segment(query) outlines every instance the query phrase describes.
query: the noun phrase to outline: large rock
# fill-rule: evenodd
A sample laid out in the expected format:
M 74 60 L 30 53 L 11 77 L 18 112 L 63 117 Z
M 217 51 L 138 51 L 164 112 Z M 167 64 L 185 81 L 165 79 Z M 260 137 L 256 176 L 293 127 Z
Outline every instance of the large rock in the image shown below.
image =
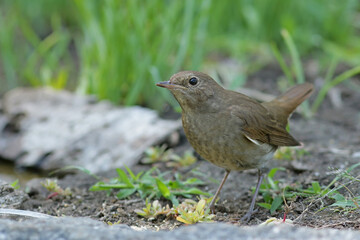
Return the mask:
M 27 198 L 28 200 L 27 194 L 26 194 L 22 191 L 15 190 L 11 185 L 6 182 L 0 179 L 0 209 L 3 208 L 18 208 Z
M 349 240 L 360 239 L 360 232 L 358 231 L 327 229 L 318 230 L 305 227 L 298 227 L 282 224 L 271 226 L 239 227 L 228 224 L 217 223 L 209 224 L 200 224 L 189 226 L 184 226 L 173 231 L 161 231 L 157 232 L 147 231 L 136 231 L 125 225 L 117 224 L 109 226 L 97 221 L 86 218 L 77 218 L 65 217 L 63 218 L 31 219 L 20 222 L 0 219 L 0 240 L 5 239 L 45 239 L 49 240 L 56 239 L 110 239 L 124 239 L 122 240 L 133 239 L 151 240 L 160 239 L 172 240 L 179 239 L 195 240 L 204 239 L 218 239 L 222 240 L 229 239 L 240 239 L 244 240 L 249 239 L 256 240 L 269 239 L 280 240 L 284 239 L 289 240 L 300 240 L 304 239 L 311 240 L 339 239 L 344 240 Z
M 0 157 L 15 161 L 18 166 L 35 167 L 47 170 L 72 165 L 82 166 L 93 172 L 103 171 L 126 165 L 130 166 L 136 163 L 145 149 L 164 140 L 170 134 L 180 127 L 181 123 L 177 121 L 160 119 L 155 111 L 140 107 L 116 107 L 106 101 L 97 102 L 91 97 L 80 96 L 64 91 L 56 91 L 48 88 L 30 89 L 22 88 L 13 90 L 5 94 L 2 104 L 3 113 L 0 117 Z

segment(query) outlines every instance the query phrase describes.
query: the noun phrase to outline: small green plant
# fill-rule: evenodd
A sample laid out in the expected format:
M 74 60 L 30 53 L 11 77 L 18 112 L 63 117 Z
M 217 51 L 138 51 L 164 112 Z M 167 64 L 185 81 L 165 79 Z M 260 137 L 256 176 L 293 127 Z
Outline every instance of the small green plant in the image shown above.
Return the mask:
M 146 207 L 141 210 L 138 209 L 134 210 L 137 214 L 143 217 L 149 219 L 147 220 L 152 220 L 156 219 L 159 215 L 168 215 L 171 211 L 169 205 L 166 205 L 166 207 L 162 207 L 158 200 L 153 201 L 153 203 L 149 203 L 148 199 L 146 199 Z
M 269 210 L 270 210 L 271 215 L 272 214 L 281 207 L 282 204 L 281 189 L 279 182 L 280 181 L 274 180 L 274 176 L 277 171 L 280 170 L 285 170 L 282 168 L 274 168 L 272 169 L 271 169 L 266 178 L 263 184 L 261 184 L 260 188 L 259 193 L 263 196 L 264 202 L 260 203 L 256 203 L 260 206 Z
M 139 215 L 150 220 L 154 220 L 160 215 L 176 217 L 176 220 L 186 224 L 193 224 L 199 222 L 211 222 L 216 215 L 210 214 L 210 209 L 206 208 L 209 203 L 206 199 L 201 199 L 197 202 L 191 199 L 185 199 L 182 203 L 175 207 L 171 208 L 167 205 L 163 208 L 160 203 L 156 199 L 152 204 L 148 202 L 148 198 L 146 201 L 146 207 L 141 210 L 136 209 L 135 212 Z
M 15 181 L 10 184 L 12 188 L 13 187 L 15 189 L 19 189 L 20 187 L 19 181 L 17 178 Z
M 167 147 L 165 144 L 161 146 L 156 146 L 148 148 L 145 152 L 145 156 L 141 161 L 141 163 L 146 164 L 151 164 L 159 162 L 165 162 L 170 161 L 173 155 L 173 151 L 171 149 L 167 149 Z
M 195 163 L 197 160 L 192 151 L 185 151 L 184 155 L 182 156 L 176 155 L 178 154 L 173 153 L 172 149 L 167 149 L 167 145 L 163 145 L 161 146 L 157 146 L 148 148 L 145 152 L 145 156 L 141 161 L 141 163 L 146 164 L 155 164 L 161 162 L 165 162 L 167 167 L 184 167 L 189 166 Z
M 291 160 L 300 159 L 304 156 L 309 154 L 309 152 L 302 148 L 285 147 L 281 147 L 275 152 L 274 157 L 276 159 L 280 159 Z
M 180 205 L 177 210 L 179 214 L 180 215 L 176 218 L 177 220 L 186 224 L 193 224 L 199 222 L 213 222 L 212 218 L 216 217 L 215 216 L 214 214 L 210 214 L 210 209 L 206 207 L 206 201 L 205 199 L 201 199 L 200 201 L 196 203 L 196 202 L 192 200 L 188 200 L 183 203 L 185 203 L 184 205 Z
M 135 193 L 138 193 L 142 199 L 148 198 L 150 199 L 163 197 L 171 201 L 173 205 L 177 206 L 179 203 L 176 196 L 182 196 L 188 198 L 194 195 L 201 195 L 208 196 L 209 194 L 193 186 L 197 186 L 205 184 L 204 182 L 196 178 L 190 178 L 182 181 L 182 177 L 179 173 L 175 174 L 175 180 L 165 180 L 164 176 L 171 172 L 160 173 L 157 168 L 153 168 L 145 172 L 141 172 L 136 175 L 127 167 L 126 168 L 129 176 L 121 169 L 116 169 L 118 176 L 106 182 L 100 181 L 98 182 L 90 188 L 91 191 L 95 191 L 116 189 L 120 189 L 116 196 L 120 199 L 123 199 Z
M 109 222 L 111 221 L 106 222 L 109 226 L 121 224 L 121 220 L 116 221 L 118 222 Z
M 299 84 L 305 82 L 304 74 L 304 70 L 302 66 L 300 56 L 295 44 L 291 36 L 287 30 L 283 29 L 281 32 L 281 34 L 289 51 L 292 62 L 292 66 L 288 66 L 285 61 L 276 45 L 272 43 L 271 48 L 273 53 L 284 73 L 289 84 L 294 86 L 295 82 L 293 75 L 295 75 L 296 82 Z M 333 77 L 338 61 L 336 57 L 333 57 L 330 64 L 325 77 L 324 83 L 322 87 L 316 97 L 310 109 L 309 104 L 306 100 L 302 105 L 303 109 L 303 113 L 305 117 L 310 117 L 317 112 L 319 107 L 325 98 L 330 89 L 356 75 L 360 73 L 360 66 L 356 66 L 346 71 L 334 78 Z
M 41 183 L 42 186 L 46 188 L 49 192 L 53 192 L 59 194 L 59 195 L 68 196 L 72 194 L 72 193 L 69 187 L 62 189 L 58 184 L 56 179 L 46 179 L 45 181 Z
M 183 156 L 181 157 L 175 154 L 173 155 L 172 159 L 173 161 L 167 163 L 167 166 L 170 167 L 183 167 L 190 166 L 195 163 L 196 163 L 197 159 L 194 155 L 192 151 L 185 151 Z
M 294 201 L 299 197 L 305 198 L 305 200 L 312 202 L 322 199 L 326 197 L 333 200 L 335 202 L 326 206 L 322 206 L 319 211 L 329 207 L 339 210 L 346 211 L 351 211 L 355 209 L 360 209 L 360 196 L 355 196 L 349 189 L 347 185 L 360 182 L 360 178 L 352 176 L 350 173 L 352 170 L 360 165 L 360 163 L 352 166 L 346 170 L 340 172 L 327 187 L 323 187 L 316 181 L 312 182 L 311 186 L 304 188 L 298 184 L 286 185 L 278 180 L 274 180 L 274 176 L 277 171 L 286 169 L 280 168 L 273 168 L 269 173 L 265 181 L 260 188 L 260 194 L 263 196 L 264 202 L 257 204 L 260 206 L 269 210 L 271 214 L 282 208 L 283 204 L 287 205 L 285 201 Z M 351 195 L 347 197 L 338 190 L 343 188 Z M 351 179 L 348 183 L 344 184 L 339 181 L 342 179 Z M 334 187 L 337 182 L 338 187 Z
M 355 196 L 348 186 L 352 184 L 360 184 L 360 176 L 353 176 L 351 173 L 354 169 L 360 166 L 360 163 L 358 163 L 353 165 L 346 170 L 338 171 L 336 176 L 329 185 L 324 188 L 321 192 L 321 197 L 329 197 L 335 201 L 332 205 L 322 207 L 319 211 L 320 211 L 326 208 L 332 208 L 337 211 L 343 211 L 348 212 L 352 211 L 356 209 L 360 209 L 360 196 Z M 349 194 L 346 196 L 339 191 L 343 189 Z M 344 183 L 341 181 L 348 180 L 348 182 Z
M 286 170 L 282 168 L 273 168 L 269 173 L 266 179 L 265 183 L 262 184 L 260 188 L 260 194 L 264 197 L 264 202 L 257 204 L 260 206 L 269 210 L 271 214 L 274 214 L 277 210 L 281 209 L 285 201 L 294 201 L 297 197 L 301 197 L 306 198 L 319 195 L 322 191 L 320 186 L 318 182 L 314 181 L 310 187 L 304 189 L 298 184 L 294 184 L 290 186 L 289 185 L 285 185 L 278 180 L 274 180 L 274 176 L 277 171 L 282 170 Z
M 333 76 L 337 63 L 337 60 L 334 58 L 328 69 L 324 82 L 324 84 L 317 95 L 311 108 L 312 113 L 315 114 L 318 110 L 318 109 L 325 98 L 330 89 L 343 82 L 356 75 L 360 73 L 360 65 L 350 69 L 337 76 L 334 79 Z
M 284 73 L 290 85 L 294 85 L 295 81 L 293 77 L 293 73 L 295 76 L 296 81 L 299 85 L 300 84 L 305 82 L 304 74 L 304 70 L 302 66 L 300 56 L 295 44 L 291 36 L 287 30 L 283 29 L 282 31 L 281 29 L 281 34 L 286 45 L 289 51 L 292 62 L 292 68 L 288 67 L 285 61 L 282 57 L 279 50 L 278 49 L 274 43 L 272 46 L 272 51 Z M 303 109 L 303 113 L 305 117 L 310 117 L 309 103 L 306 100 L 302 105 Z

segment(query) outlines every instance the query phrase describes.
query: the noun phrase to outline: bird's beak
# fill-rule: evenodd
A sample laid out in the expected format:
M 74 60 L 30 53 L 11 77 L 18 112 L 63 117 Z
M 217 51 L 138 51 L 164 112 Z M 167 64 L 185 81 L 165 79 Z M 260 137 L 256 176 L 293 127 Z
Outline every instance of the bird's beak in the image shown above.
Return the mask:
M 172 88 L 176 86 L 177 85 L 173 84 L 169 81 L 163 81 L 165 82 L 160 82 L 155 85 L 161 87 L 166 88 Z

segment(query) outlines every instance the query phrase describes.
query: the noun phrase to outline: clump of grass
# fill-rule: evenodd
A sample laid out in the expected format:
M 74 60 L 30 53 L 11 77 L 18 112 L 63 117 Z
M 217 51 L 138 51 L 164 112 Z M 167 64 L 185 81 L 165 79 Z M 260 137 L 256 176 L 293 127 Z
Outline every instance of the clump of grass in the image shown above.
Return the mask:
M 194 156 L 193 151 L 189 150 L 184 152 L 183 156 L 175 155 L 174 155 L 172 159 L 173 161 L 168 163 L 167 166 L 172 167 L 185 167 L 190 166 L 197 162 L 197 158 Z
M 360 65 L 350 69 L 342 73 L 335 77 L 333 77 L 334 71 L 336 67 L 337 63 L 337 60 L 333 60 L 328 69 L 327 72 L 326 76 L 324 80 L 324 84 L 317 95 L 311 108 L 312 113 L 315 114 L 318 110 L 318 109 L 325 98 L 330 89 L 347 80 L 356 75 L 360 73 Z
M 137 214 L 143 217 L 148 219 L 150 221 L 155 219 L 160 215 L 164 215 L 168 216 L 171 212 L 169 205 L 166 205 L 166 207 L 162 207 L 158 200 L 156 200 L 151 203 L 146 198 L 145 208 L 144 208 L 141 210 L 138 209 L 134 210 Z
M 290 160 L 301 159 L 303 156 L 308 155 L 309 155 L 309 152 L 303 148 L 285 147 L 281 147 L 275 152 L 274 157 L 276 159 L 281 159 Z
M 272 40 L 282 51 L 284 43 L 279 32 L 284 28 L 297 44 L 298 57 L 303 56 L 315 50 L 322 55 L 324 51 L 337 56 L 342 60 L 359 64 L 358 26 L 354 23 L 358 14 L 359 1 L 355 0 L 338 1 L 327 4 L 327 0 L 311 1 L 297 1 L 277 0 L 275 4 L 271 2 L 241 0 L 237 1 L 213 1 L 209 0 L 191 1 L 170 1 L 156 0 L 143 2 L 130 0 L 85 1 L 73 0 L 56 1 L 38 0 L 34 5 L 25 0 L 5 0 L 0 2 L 0 66 L 5 77 L 0 79 L 1 92 L 20 85 L 44 85 L 58 88 L 69 87 L 83 93 L 93 93 L 101 99 L 109 99 L 116 103 L 129 105 L 142 104 L 160 109 L 164 101 L 175 103 L 168 92 L 157 89 L 152 83 L 167 79 L 172 74 L 182 69 L 200 70 L 203 66 L 206 55 L 220 55 L 230 59 L 251 56 L 251 66 L 260 65 L 254 62 L 253 58 L 264 59 L 267 53 L 264 47 Z
M 184 167 L 189 166 L 195 163 L 197 160 L 192 151 L 185 151 L 182 157 L 176 154 L 171 150 L 173 149 L 167 149 L 167 147 L 165 144 L 161 146 L 149 147 L 145 152 L 145 156 L 141 161 L 141 163 L 146 164 L 154 164 L 162 162 L 165 162 L 167 167 Z
M 136 175 L 126 166 L 127 173 L 121 169 L 116 169 L 119 177 L 113 178 L 106 182 L 102 181 L 98 182 L 89 189 L 92 191 L 99 191 L 104 190 L 109 191 L 113 189 L 120 189 L 116 195 L 119 199 L 123 199 L 137 192 L 142 199 L 149 198 L 150 200 L 154 198 L 158 199 L 162 197 L 171 201 L 173 205 L 177 206 L 179 204 L 177 196 L 181 196 L 188 198 L 194 195 L 201 195 L 208 196 L 209 194 L 195 187 L 206 183 L 196 178 L 190 178 L 182 181 L 182 177 L 179 173 L 175 174 L 175 180 L 165 180 L 165 176 L 170 172 L 160 173 L 157 168 L 153 168 L 145 172 L 141 172 Z
M 109 222 L 111 221 L 105 222 L 110 226 L 122 224 L 121 220 L 116 221 L 118 222 Z
M 31 25 L 35 23 L 40 23 L 40 21 L 35 21 L 35 17 L 32 13 L 31 8 L 26 1 L 6 1 L 1 3 L 0 26 L 0 52 L 1 62 L 5 75 L 6 82 L 2 84 L 5 90 L 11 88 L 21 85 L 28 84 L 35 86 L 50 86 L 57 89 L 63 89 L 67 84 L 71 66 L 73 66 L 73 62 L 70 56 L 69 48 L 71 39 L 70 31 L 62 25 L 64 20 L 56 12 L 59 6 L 64 5 L 56 3 L 50 4 L 45 1 L 36 4 L 43 6 L 33 6 L 33 11 L 36 7 L 36 12 L 46 16 L 48 21 L 44 24 L 48 27 L 46 34 L 37 28 L 38 26 Z M 47 15 L 48 12 L 54 13 L 51 15 Z M 54 11 L 49 11 L 50 7 Z
M 309 118 L 317 112 L 319 107 L 325 98 L 330 89 L 343 82 L 360 73 L 360 66 L 356 66 L 333 78 L 334 71 L 338 62 L 337 57 L 333 57 L 333 58 L 328 68 L 325 78 L 324 83 L 317 95 L 311 107 L 309 105 L 308 101 L 305 101 L 302 105 L 303 115 Z M 305 82 L 304 74 L 304 70 L 301 62 L 300 55 L 294 42 L 291 36 L 287 30 L 284 29 L 280 32 L 283 38 L 289 51 L 292 63 L 290 66 L 287 65 L 276 45 L 272 44 L 271 46 L 273 53 L 276 58 L 286 77 L 289 84 L 294 85 L 295 83 L 294 76 L 298 84 Z
M 205 199 L 201 199 L 197 202 L 191 199 L 187 199 L 176 207 L 170 208 L 167 204 L 166 207 L 162 207 L 160 203 L 156 199 L 151 205 L 146 199 L 146 207 L 141 210 L 136 209 L 135 212 L 139 215 L 150 220 L 154 220 L 160 215 L 164 215 L 168 217 L 175 217 L 177 221 L 187 224 L 193 224 L 199 222 L 212 222 L 212 220 L 215 216 L 214 214 L 210 214 L 210 209 L 206 206 L 210 203 Z
M 295 75 L 296 83 L 300 84 L 305 82 L 304 73 L 304 69 L 303 69 L 299 53 L 293 39 L 289 33 L 286 29 L 281 30 L 281 34 L 283 38 L 287 48 L 289 51 L 292 62 L 292 63 L 291 67 L 288 66 L 285 61 L 282 57 L 278 49 L 275 44 L 270 45 L 274 54 L 288 81 L 289 85 L 294 85 L 295 81 L 293 75 Z M 310 117 L 309 103 L 306 101 L 302 104 L 303 112 L 303 113 L 305 117 Z
M 40 184 L 50 192 L 52 192 L 61 195 L 65 196 L 69 196 L 73 194 L 72 193 L 69 187 L 68 187 L 64 189 L 59 186 L 56 179 L 45 179 L 45 181 Z
M 198 202 L 197 202 L 190 200 L 185 201 L 184 204 L 181 205 L 176 209 L 179 214 L 175 219 L 186 224 L 192 224 L 200 222 L 212 222 L 212 220 L 215 216 L 216 215 L 210 213 L 210 209 L 206 206 L 207 201 L 204 199 L 202 199 Z
M 126 105 L 143 104 L 155 108 L 160 108 L 165 100 L 174 103 L 169 94 L 155 87 L 153 83 L 166 80 L 174 73 L 185 67 L 197 69 L 202 61 L 203 49 L 202 42 L 206 35 L 206 22 L 209 17 L 207 13 L 209 6 L 209 0 L 200 2 L 188 0 L 184 1 L 145 1 L 140 4 L 136 1 L 124 1 L 111 0 L 103 2 L 89 1 L 74 1 L 81 19 L 79 23 L 83 36 L 77 40 L 77 46 L 79 50 L 81 63 L 80 82 L 77 91 L 84 93 L 96 94 L 100 99 L 107 98 L 114 102 Z
M 311 204 L 315 201 L 321 201 L 326 197 L 334 201 L 333 203 L 325 206 L 323 202 L 319 210 L 320 211 L 330 207 L 336 211 L 342 211 L 349 212 L 360 208 L 360 196 L 355 196 L 347 186 L 351 184 L 360 182 L 359 176 L 355 177 L 350 174 L 353 169 L 360 166 L 360 163 L 354 165 L 343 171 L 340 171 L 330 184 L 325 187 L 321 186 L 316 180 L 312 182 L 311 186 L 304 188 L 299 184 L 286 185 L 280 181 L 273 179 L 277 171 L 286 169 L 280 168 L 275 168 L 270 171 L 266 179 L 265 183 L 262 184 L 259 191 L 265 201 L 257 204 L 260 206 L 269 210 L 272 215 L 278 210 L 283 209 L 284 203 L 287 207 L 287 201 L 294 201 L 300 197 Z M 348 192 L 348 196 L 345 195 L 341 189 L 343 189 Z M 341 182 L 345 179 L 349 179 L 347 183 Z
M 167 149 L 167 145 L 164 144 L 160 146 L 155 146 L 148 148 L 145 152 L 145 156 L 141 161 L 141 163 L 146 164 L 153 164 L 159 162 L 166 162 L 170 161 L 174 154 L 172 150 L 171 149 Z
M 322 198 L 329 197 L 335 201 L 332 205 L 321 207 L 320 211 L 326 208 L 332 208 L 336 210 L 341 211 L 350 212 L 356 209 L 360 209 L 360 196 L 355 196 L 353 192 L 349 188 L 350 185 L 355 184 L 360 184 L 360 176 L 353 176 L 351 173 L 354 169 L 360 166 L 360 163 L 357 163 L 344 170 L 336 170 L 336 177 L 323 189 L 321 193 Z M 346 195 L 340 192 L 340 190 L 344 190 L 342 192 L 348 193 L 347 197 Z M 347 182 L 343 183 L 345 179 Z
M 19 179 L 16 179 L 15 181 L 10 184 L 10 186 L 14 188 L 15 189 L 20 189 L 20 186 Z

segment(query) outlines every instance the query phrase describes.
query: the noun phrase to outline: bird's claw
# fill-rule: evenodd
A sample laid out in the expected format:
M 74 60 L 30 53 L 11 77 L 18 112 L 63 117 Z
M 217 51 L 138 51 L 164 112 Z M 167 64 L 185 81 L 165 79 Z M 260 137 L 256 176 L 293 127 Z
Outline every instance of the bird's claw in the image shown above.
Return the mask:
M 249 222 L 249 221 L 251 218 L 252 214 L 256 213 L 257 211 L 258 213 L 258 209 L 254 209 L 256 210 L 249 210 L 241 219 L 242 222 L 245 223 Z
M 215 212 L 215 206 L 213 205 L 211 206 L 209 206 L 208 209 L 209 209 L 211 214 L 214 214 Z

